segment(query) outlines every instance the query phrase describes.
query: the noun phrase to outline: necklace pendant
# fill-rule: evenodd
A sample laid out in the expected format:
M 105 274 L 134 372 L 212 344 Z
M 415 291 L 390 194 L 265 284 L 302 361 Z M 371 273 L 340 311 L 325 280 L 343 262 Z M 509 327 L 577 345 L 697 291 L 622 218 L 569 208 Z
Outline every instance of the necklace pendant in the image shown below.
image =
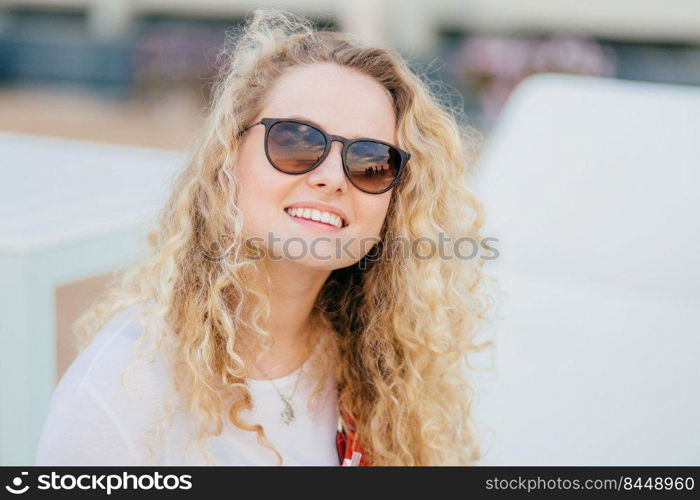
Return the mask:
M 284 409 L 281 413 L 281 418 L 282 422 L 286 425 L 290 425 L 295 419 L 295 415 L 294 410 L 289 401 L 285 397 L 281 397 L 284 404 Z

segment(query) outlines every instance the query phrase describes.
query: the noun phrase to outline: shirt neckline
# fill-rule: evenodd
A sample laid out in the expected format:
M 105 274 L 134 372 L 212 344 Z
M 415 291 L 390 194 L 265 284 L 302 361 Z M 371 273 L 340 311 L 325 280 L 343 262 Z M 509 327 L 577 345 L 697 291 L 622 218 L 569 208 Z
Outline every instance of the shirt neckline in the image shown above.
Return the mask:
M 253 379 L 248 377 L 246 380 L 249 386 L 258 389 L 274 389 L 273 383 L 279 388 L 282 386 L 286 386 L 290 384 L 294 381 L 309 360 L 307 359 L 302 365 L 289 374 L 284 376 L 273 379 Z
M 296 383 L 297 378 L 302 370 L 310 363 L 312 358 L 316 355 L 320 341 L 315 343 L 311 353 L 304 362 L 292 372 L 284 376 L 272 379 L 258 379 L 246 378 L 246 382 L 251 388 L 260 389 L 275 390 L 275 386 L 279 389 L 283 387 L 291 386 L 292 382 Z

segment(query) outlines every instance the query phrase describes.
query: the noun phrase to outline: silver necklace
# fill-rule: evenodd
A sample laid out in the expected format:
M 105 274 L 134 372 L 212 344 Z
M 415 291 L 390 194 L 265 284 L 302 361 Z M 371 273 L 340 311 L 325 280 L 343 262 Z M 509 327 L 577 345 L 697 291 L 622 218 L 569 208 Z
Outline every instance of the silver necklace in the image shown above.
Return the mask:
M 282 394 L 269 376 L 261 369 L 263 373 L 273 386 L 284 406 L 284 408 L 280 415 L 282 423 L 289 425 L 296 420 L 294 409 L 291 402 L 296 392 L 301 376 L 303 369 L 303 365 L 302 365 L 293 390 L 289 397 Z
M 280 414 L 281 422 L 288 426 L 297 419 L 296 418 L 294 409 L 292 405 L 292 400 L 296 392 L 303 370 L 305 362 L 299 371 L 293 391 L 289 396 L 285 396 L 278 388 L 272 379 L 263 368 L 259 366 L 252 353 L 245 343 L 241 339 L 241 342 L 246 349 L 251 354 L 253 361 L 256 366 L 270 382 L 277 393 L 284 406 L 283 410 Z

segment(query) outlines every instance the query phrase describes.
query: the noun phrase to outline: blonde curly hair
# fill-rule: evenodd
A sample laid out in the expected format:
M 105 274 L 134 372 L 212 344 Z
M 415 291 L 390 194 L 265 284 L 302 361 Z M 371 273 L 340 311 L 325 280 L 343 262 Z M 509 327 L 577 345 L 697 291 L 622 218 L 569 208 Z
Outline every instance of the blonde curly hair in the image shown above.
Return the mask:
M 223 52 L 222 72 L 216 82 L 205 125 L 187 164 L 174 183 L 172 193 L 148 239 L 148 252 L 109 286 L 74 325 L 82 349 L 115 313 L 135 304 L 148 305 L 140 317 L 145 329 L 159 341 L 166 336 L 177 339 L 173 373 L 178 392 L 201 424 L 198 439 L 222 433 L 225 415 L 239 428 L 257 433 L 258 442 L 274 451 L 280 464 L 284 461 L 259 424 L 244 422 L 239 413 L 253 404 L 237 339 L 243 329 L 268 346 L 272 335 L 264 328 L 270 307 L 265 287 L 252 278 L 265 275 L 265 266 L 247 244 L 237 197 L 239 187 L 234 172 L 243 130 L 258 113 L 265 96 L 289 67 L 319 63 L 335 63 L 371 76 L 388 90 L 396 112 L 398 146 L 413 155 L 399 183 L 393 190 L 379 245 L 371 262 L 364 259 L 352 266 L 332 271 L 317 298 L 312 314 L 324 353 L 314 371 L 320 388 L 326 374 L 333 373 L 338 381 L 339 402 L 356 423 L 357 437 L 372 465 L 470 465 L 480 458 L 479 440 L 472 421 L 471 408 L 475 393 L 465 374 L 468 354 L 484 347 L 474 340 L 492 302 L 481 260 L 409 255 L 384 242 L 400 237 L 408 241 L 437 238 L 440 233 L 479 242 L 485 213 L 471 187 L 471 173 L 483 139 L 461 114 L 442 101 L 398 53 L 340 32 L 318 30 L 304 17 L 276 9 L 256 9 L 241 28 L 229 33 Z M 228 235 L 226 258 L 212 260 L 202 251 L 218 243 L 222 234 Z

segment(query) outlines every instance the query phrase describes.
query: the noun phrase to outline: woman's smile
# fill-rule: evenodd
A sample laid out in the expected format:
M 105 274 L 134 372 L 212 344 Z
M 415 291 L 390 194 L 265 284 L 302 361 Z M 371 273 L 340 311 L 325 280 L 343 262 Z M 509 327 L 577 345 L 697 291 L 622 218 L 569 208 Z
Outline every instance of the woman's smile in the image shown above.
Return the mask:
M 308 209 L 295 209 L 288 209 L 284 211 L 295 223 L 325 232 L 335 233 L 340 232 L 342 228 L 337 226 L 342 225 L 342 221 L 336 216 L 320 215 L 321 219 L 319 220 L 313 220 L 314 214 L 308 215 Z M 324 218 L 328 220 L 328 222 L 323 222 Z M 315 212 L 319 212 L 317 209 Z M 293 212 L 296 215 L 292 215 Z

